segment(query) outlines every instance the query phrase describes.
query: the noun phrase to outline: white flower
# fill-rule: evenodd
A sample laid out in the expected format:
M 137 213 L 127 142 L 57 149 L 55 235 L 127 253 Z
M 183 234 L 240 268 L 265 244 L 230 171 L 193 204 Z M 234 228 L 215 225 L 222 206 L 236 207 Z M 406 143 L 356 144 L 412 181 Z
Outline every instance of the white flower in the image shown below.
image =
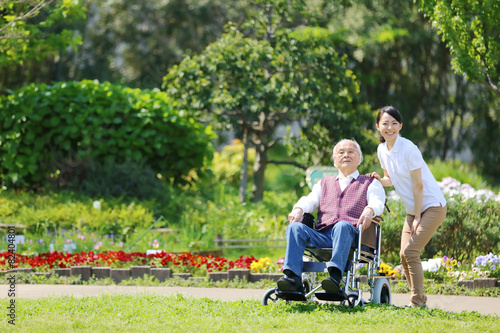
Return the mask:
M 101 207 L 101 202 L 97 200 L 93 202 L 93 207 L 96 209 L 100 209 Z
M 422 262 L 422 266 L 423 270 L 431 272 L 435 272 L 438 271 L 438 270 L 441 265 L 441 258 L 437 258 L 433 259 L 430 259 L 427 261 Z

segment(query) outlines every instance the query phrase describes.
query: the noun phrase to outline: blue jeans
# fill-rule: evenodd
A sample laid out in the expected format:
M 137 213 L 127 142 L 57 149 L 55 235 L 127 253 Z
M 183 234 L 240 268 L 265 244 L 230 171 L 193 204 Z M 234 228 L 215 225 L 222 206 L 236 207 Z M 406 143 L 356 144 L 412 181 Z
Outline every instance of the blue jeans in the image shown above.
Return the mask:
M 359 234 L 359 230 L 346 221 L 338 221 L 332 228 L 320 232 L 310 228 L 299 222 L 290 223 L 287 228 L 286 235 L 287 245 L 283 270 L 289 269 L 299 276 L 303 273 L 303 254 L 306 247 L 321 248 L 332 248 L 332 256 L 330 260 L 327 264 L 327 267 L 337 267 L 343 274 L 352 244 L 357 238 Z

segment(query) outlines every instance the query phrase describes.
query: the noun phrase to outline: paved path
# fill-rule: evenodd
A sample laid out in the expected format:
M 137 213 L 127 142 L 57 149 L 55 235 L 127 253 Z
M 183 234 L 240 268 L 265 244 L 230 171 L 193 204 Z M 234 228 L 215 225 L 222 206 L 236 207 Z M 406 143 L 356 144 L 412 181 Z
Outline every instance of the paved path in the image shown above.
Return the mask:
M 266 290 L 262 289 L 207 288 L 189 287 L 158 287 L 136 286 L 122 286 L 112 285 L 108 286 L 58 285 L 49 285 L 41 284 L 37 285 L 27 284 L 18 284 L 16 287 L 16 297 L 32 299 L 51 296 L 73 295 L 77 297 L 92 296 L 96 296 L 104 294 L 149 294 L 172 295 L 181 294 L 186 297 L 205 298 L 228 301 L 244 299 L 250 299 L 261 300 Z M 472 311 L 476 311 L 482 314 L 495 314 L 500 316 L 500 297 L 484 297 L 462 296 L 438 295 L 428 295 L 428 308 L 437 308 L 453 312 Z M 406 306 L 409 302 L 409 294 L 392 294 L 392 303 L 397 306 Z M 0 285 L 0 298 L 6 298 L 8 294 L 9 285 Z M 365 294 L 364 298 L 367 299 L 370 294 Z

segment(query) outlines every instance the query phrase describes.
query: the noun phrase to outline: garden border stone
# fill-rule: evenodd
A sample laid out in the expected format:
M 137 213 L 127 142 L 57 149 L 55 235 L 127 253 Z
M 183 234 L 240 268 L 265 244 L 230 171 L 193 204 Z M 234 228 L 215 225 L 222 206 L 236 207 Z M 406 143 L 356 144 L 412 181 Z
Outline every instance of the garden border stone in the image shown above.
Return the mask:
M 151 275 L 151 267 L 149 266 L 133 266 L 129 269 L 131 269 L 131 277 L 135 279 L 136 278 L 143 278 L 145 274 L 146 275 Z
M 463 281 L 458 281 L 458 285 L 461 286 L 466 287 L 464 288 L 474 289 L 474 281 L 472 280 L 461 280 Z
M 56 274 L 61 277 L 70 277 L 71 275 L 71 269 L 69 268 L 57 268 L 52 270 L 53 273 Z
M 91 274 L 92 266 L 74 266 L 70 268 L 71 276 L 73 276 L 80 275 L 82 281 L 88 281 L 91 276 Z
M 108 278 L 112 277 L 111 276 L 111 267 L 92 267 L 92 276 L 97 279 Z
M 228 279 L 230 280 L 234 280 L 237 276 L 239 280 L 246 279 L 248 282 L 250 279 L 250 269 L 232 269 L 228 270 Z
M 160 282 L 164 282 L 166 279 L 170 279 L 172 275 L 172 271 L 171 268 L 151 268 L 150 271 L 151 275 L 158 279 Z
M 473 281 L 474 289 L 479 288 L 491 288 L 496 287 L 496 285 L 497 279 L 493 278 L 484 278 L 480 279 L 474 279 Z
M 226 280 L 228 280 L 229 276 L 228 272 L 209 272 L 208 275 L 209 280 L 211 280 L 215 282 Z
M 129 279 L 131 275 L 131 270 L 128 268 L 113 268 L 112 270 L 111 268 L 110 275 L 111 279 L 116 283 L 120 283 L 121 281 Z

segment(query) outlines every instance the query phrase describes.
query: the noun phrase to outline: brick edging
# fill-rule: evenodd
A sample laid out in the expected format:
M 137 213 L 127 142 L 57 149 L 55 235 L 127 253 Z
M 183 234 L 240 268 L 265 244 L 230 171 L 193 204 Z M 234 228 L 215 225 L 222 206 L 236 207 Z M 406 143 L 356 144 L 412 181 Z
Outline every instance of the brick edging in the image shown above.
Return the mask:
M 117 283 L 130 278 L 136 279 L 146 276 L 153 276 L 161 282 L 171 278 L 188 279 L 206 279 L 214 281 L 231 280 L 239 279 L 240 280 L 246 280 L 250 282 L 255 282 L 266 279 L 276 281 L 282 276 L 282 273 L 250 273 L 250 269 L 231 269 L 225 272 L 209 272 L 208 277 L 194 277 L 189 273 L 173 273 L 171 268 L 159 268 L 147 266 L 133 266 L 129 268 L 96 267 L 90 266 L 74 266 L 69 268 L 57 268 L 53 269 L 49 272 L 33 272 L 33 268 L 20 268 L 8 271 L 0 272 L 4 274 L 15 272 L 33 274 L 39 276 L 45 275 L 48 278 L 53 275 L 57 275 L 61 277 L 67 277 L 80 275 L 83 282 L 87 281 L 92 277 L 97 279 L 110 278 Z

